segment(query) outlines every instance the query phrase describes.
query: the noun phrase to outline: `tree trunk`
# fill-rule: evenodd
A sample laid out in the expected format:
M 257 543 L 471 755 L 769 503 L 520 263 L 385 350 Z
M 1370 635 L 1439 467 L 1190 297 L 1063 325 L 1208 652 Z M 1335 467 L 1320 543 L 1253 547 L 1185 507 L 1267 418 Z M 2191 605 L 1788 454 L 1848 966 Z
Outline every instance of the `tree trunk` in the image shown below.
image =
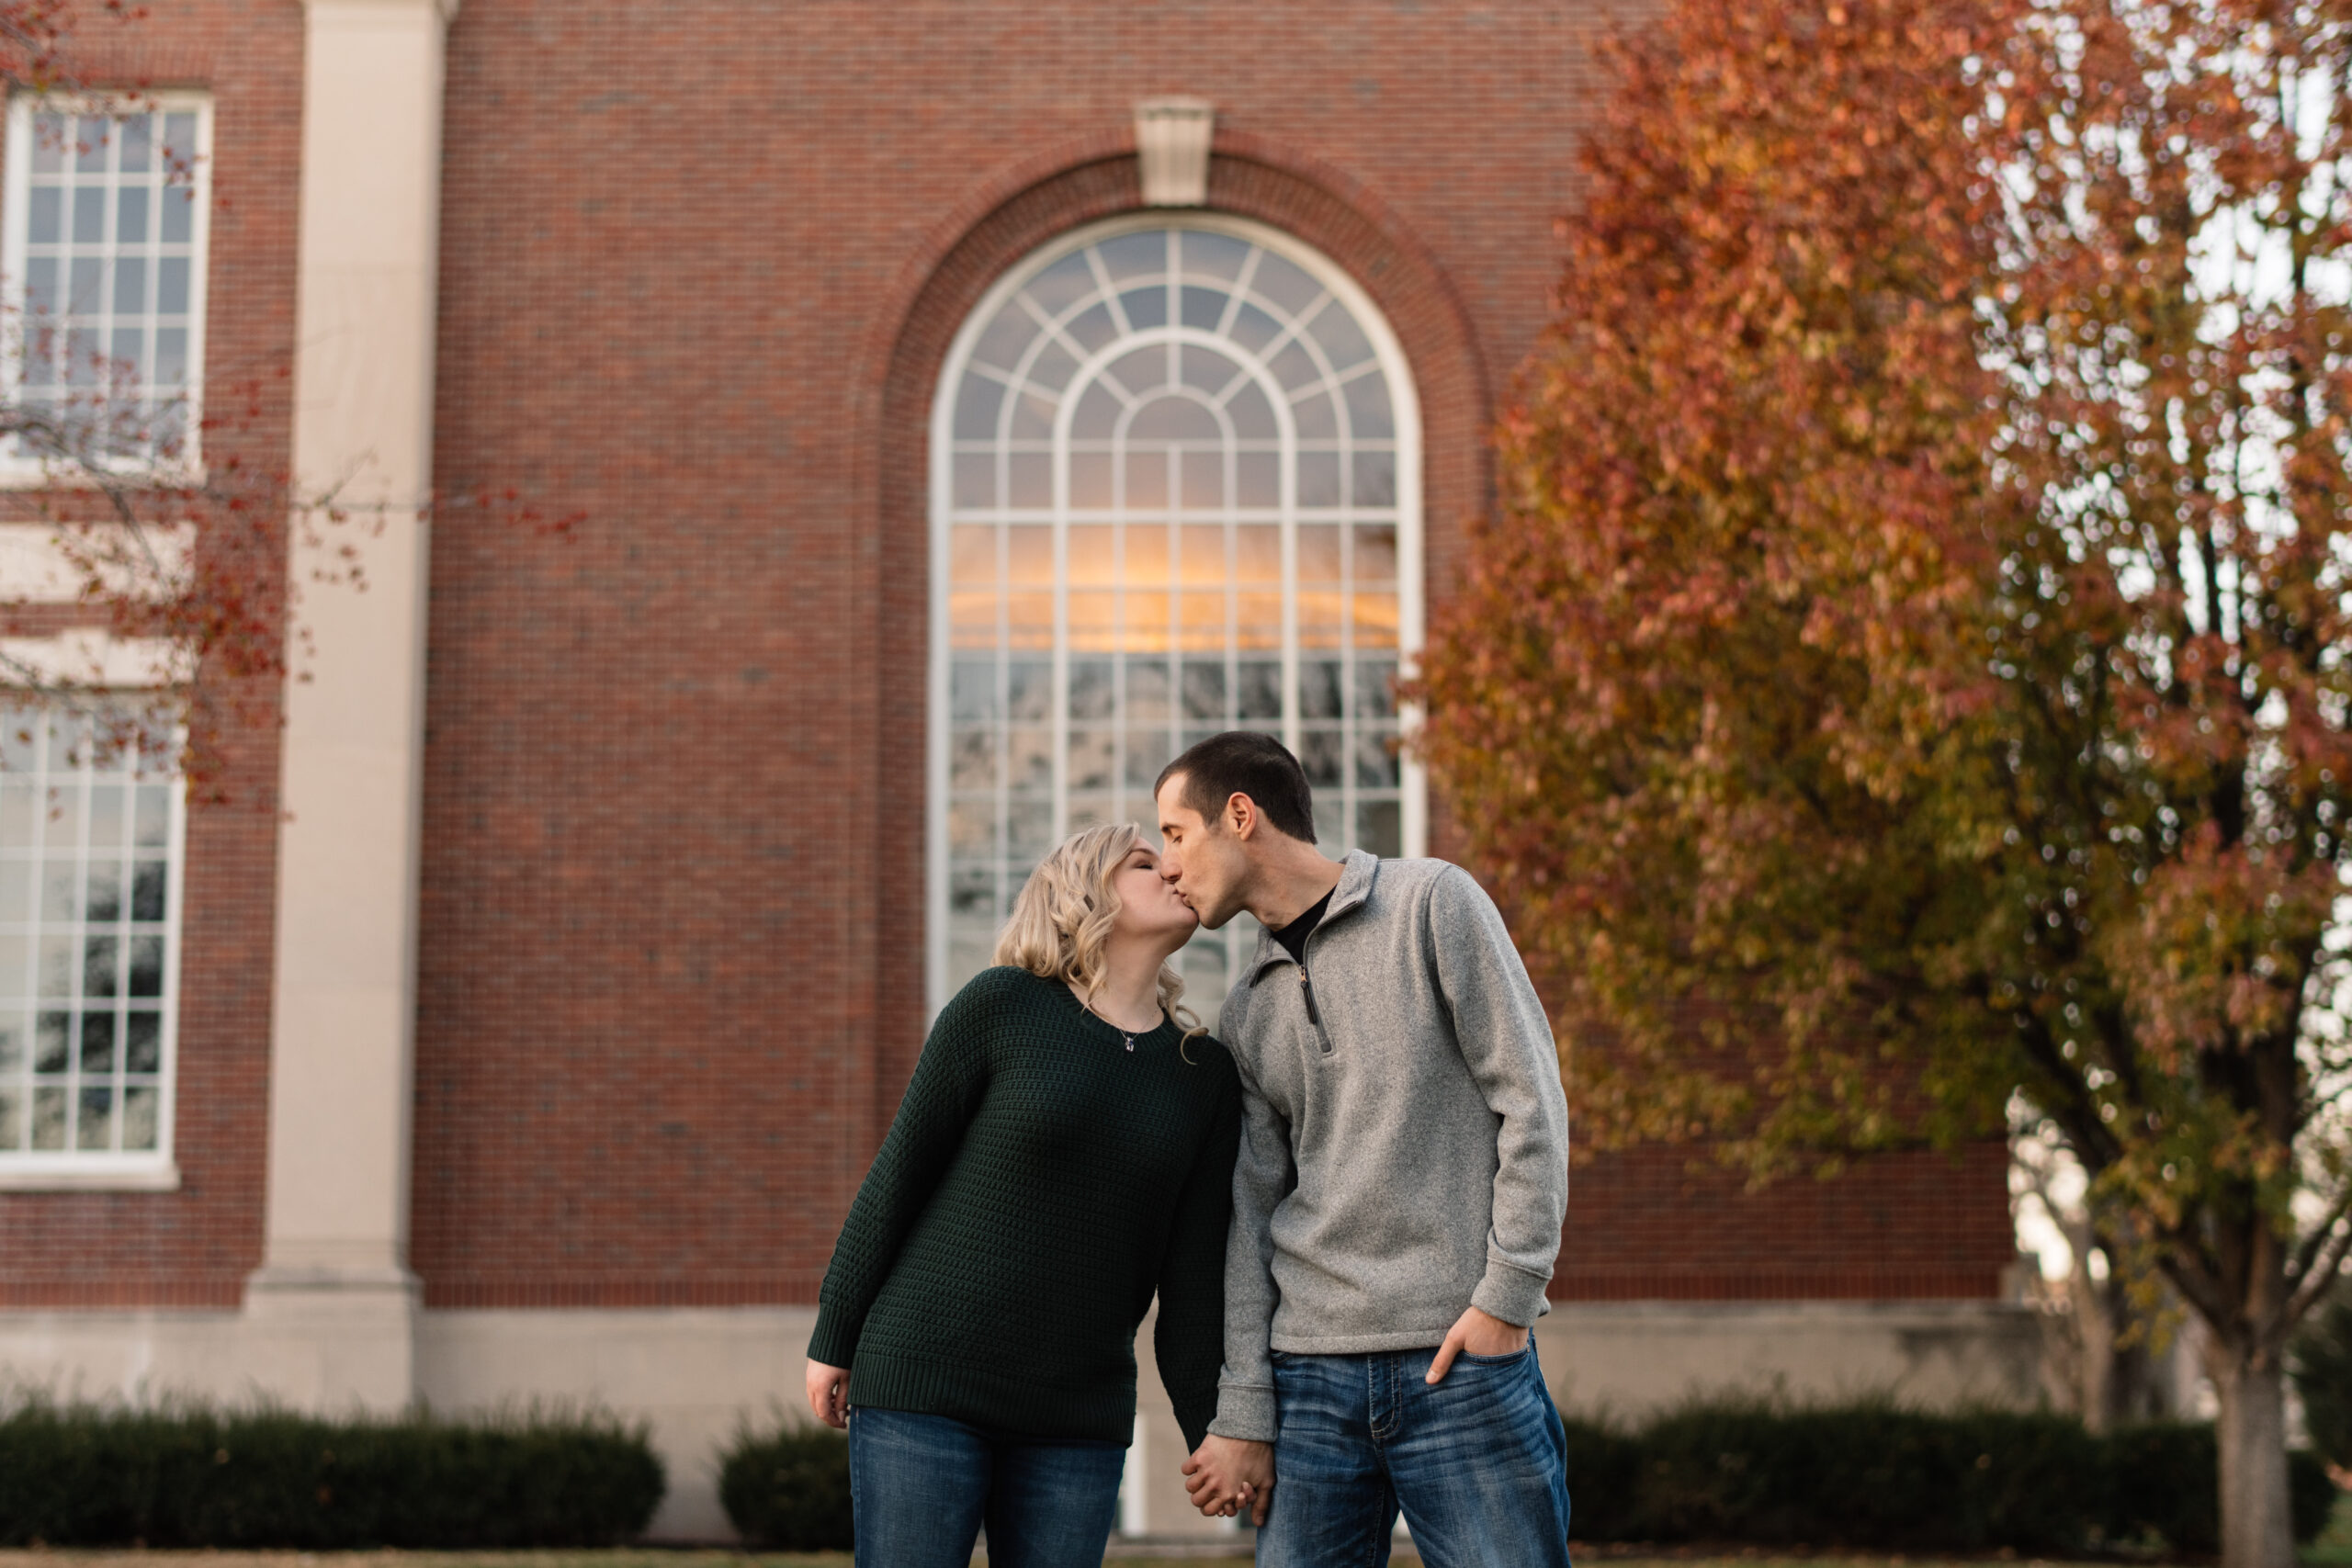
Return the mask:
M 2165 1368 L 2153 1348 L 2153 1329 L 2143 1322 L 2133 1343 L 2113 1350 L 2106 1392 L 2106 1429 L 2123 1424 L 2159 1420 L 2175 1415 L 2175 1401 L 2165 1382 Z
M 2117 1327 L 2106 1295 L 2088 1271 L 2086 1250 L 2078 1246 L 2069 1280 L 2074 1323 L 2080 1349 L 2080 1400 L 2082 1417 L 2087 1429 L 2104 1434 L 2113 1425 L 2112 1397 L 2116 1361 Z
M 2221 1404 L 2218 1428 L 2222 1568 L 2295 1568 L 2297 1558 L 2291 1529 L 2286 1444 L 2285 1395 L 2281 1359 L 2274 1350 L 2222 1342 L 2215 1336 L 2209 1362 Z
M 2101 1240 L 2086 1222 L 2066 1225 L 2064 1232 L 2075 1256 L 2066 1288 L 2075 1349 L 2077 1353 L 2075 1398 L 2086 1428 L 2104 1433 L 2121 1424 L 2159 1419 L 2176 1414 L 2177 1399 L 2156 1351 L 2158 1314 L 2138 1308 L 2131 1286 L 2112 1261 L 2104 1280 L 2094 1276 L 2087 1263 L 2095 1249 L 2110 1261 L 2120 1257 L 2120 1249 Z M 2044 1206 L 2055 1206 L 2045 1194 Z

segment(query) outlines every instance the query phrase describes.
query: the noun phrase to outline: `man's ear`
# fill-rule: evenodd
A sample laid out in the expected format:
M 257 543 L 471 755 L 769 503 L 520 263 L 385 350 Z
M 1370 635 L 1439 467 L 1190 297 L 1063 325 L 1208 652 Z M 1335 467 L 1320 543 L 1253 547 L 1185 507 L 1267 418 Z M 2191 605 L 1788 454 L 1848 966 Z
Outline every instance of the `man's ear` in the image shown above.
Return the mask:
M 1224 815 L 1227 830 L 1236 838 L 1246 840 L 1252 836 L 1259 821 L 1254 801 L 1245 794 L 1237 792 L 1228 796 Z

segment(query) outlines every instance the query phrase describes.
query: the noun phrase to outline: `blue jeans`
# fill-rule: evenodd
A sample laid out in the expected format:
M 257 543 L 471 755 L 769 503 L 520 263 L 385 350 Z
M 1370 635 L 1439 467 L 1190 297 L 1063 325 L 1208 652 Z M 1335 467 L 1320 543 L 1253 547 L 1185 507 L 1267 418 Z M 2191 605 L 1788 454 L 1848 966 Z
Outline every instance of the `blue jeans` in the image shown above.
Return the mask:
M 1126 1450 L 1120 1445 L 1097 1441 L 1037 1439 L 994 1435 L 945 1416 L 878 1409 L 854 1409 L 850 1416 L 850 1458 L 857 1568 L 968 1568 L 977 1538 L 985 1524 L 992 1568 L 1100 1568 L 1115 1516 Z
M 1435 1352 L 1429 1348 L 1363 1355 L 1274 1355 L 1278 1420 L 1272 1507 L 1258 1540 L 1257 1568 L 1374 1568 L 1389 1560 L 1391 1534 L 1400 1507 L 1428 1568 L 1566 1568 L 1569 1503 L 1565 1472 L 1565 1434 L 1532 1345 L 1513 1356 L 1460 1356 L 1434 1388 L 1423 1381 Z

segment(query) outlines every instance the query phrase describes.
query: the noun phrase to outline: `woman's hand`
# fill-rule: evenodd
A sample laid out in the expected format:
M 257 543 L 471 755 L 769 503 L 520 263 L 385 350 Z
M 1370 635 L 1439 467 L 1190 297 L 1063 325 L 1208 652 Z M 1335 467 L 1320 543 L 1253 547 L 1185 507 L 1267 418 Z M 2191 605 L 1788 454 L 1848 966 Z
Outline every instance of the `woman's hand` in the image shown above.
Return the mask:
M 1210 1435 L 1181 1468 L 1193 1503 L 1204 1515 L 1214 1517 L 1231 1517 L 1245 1509 L 1250 1513 L 1254 1525 L 1263 1527 L 1269 1515 L 1274 1478 L 1272 1444 Z
M 810 1359 L 806 1367 L 806 1386 L 810 1407 L 820 1420 L 835 1428 L 846 1428 L 848 1415 L 847 1389 L 850 1374 L 849 1369 L 833 1367 Z

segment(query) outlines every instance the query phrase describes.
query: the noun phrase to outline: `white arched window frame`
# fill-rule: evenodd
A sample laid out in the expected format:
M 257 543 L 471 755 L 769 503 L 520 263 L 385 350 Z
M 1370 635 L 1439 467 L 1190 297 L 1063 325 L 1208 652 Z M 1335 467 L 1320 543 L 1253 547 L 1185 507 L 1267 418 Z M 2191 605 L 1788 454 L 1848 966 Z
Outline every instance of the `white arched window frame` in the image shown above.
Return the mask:
M 1388 680 L 1419 652 L 1422 630 L 1421 428 L 1410 367 L 1381 312 L 1342 268 L 1280 231 L 1227 216 L 1154 213 L 1114 220 L 1065 234 L 1009 271 L 972 311 L 947 355 L 932 421 L 926 983 L 933 1011 L 979 965 L 1028 864 L 1069 830 L 1096 819 L 1151 820 L 1149 783 L 1167 755 L 1217 728 L 1260 728 L 1281 736 L 1317 774 L 1317 826 L 1326 852 L 1424 852 L 1426 782 L 1394 743 L 1413 719 L 1388 698 Z M 1246 916 L 1222 933 L 1203 933 L 1183 954 L 1189 996 L 1209 1017 L 1256 935 Z

